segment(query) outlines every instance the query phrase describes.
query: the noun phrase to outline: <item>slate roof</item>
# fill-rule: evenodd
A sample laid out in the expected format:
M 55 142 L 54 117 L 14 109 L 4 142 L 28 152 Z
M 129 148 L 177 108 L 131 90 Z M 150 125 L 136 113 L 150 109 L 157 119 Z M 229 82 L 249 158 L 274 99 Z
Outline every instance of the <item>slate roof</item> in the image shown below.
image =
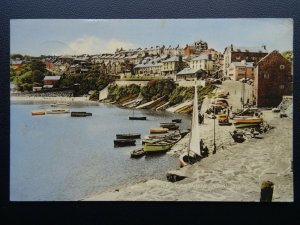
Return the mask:
M 196 69 L 188 68 L 184 68 L 184 69 L 177 73 L 177 75 L 180 75 L 193 74 L 198 72 L 202 70 L 200 69 Z
M 43 80 L 60 80 L 61 76 L 45 76 Z

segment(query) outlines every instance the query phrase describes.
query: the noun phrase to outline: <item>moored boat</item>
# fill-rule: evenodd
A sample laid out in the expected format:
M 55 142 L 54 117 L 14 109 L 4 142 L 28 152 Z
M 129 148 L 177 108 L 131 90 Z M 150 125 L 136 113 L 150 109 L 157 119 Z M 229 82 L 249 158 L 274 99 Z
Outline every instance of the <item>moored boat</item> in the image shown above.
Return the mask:
M 146 120 L 146 117 L 142 116 L 137 117 L 139 116 L 129 116 L 129 120 Z
M 150 131 L 150 134 L 159 133 L 167 133 L 169 129 L 168 128 L 164 128 L 160 127 L 161 128 L 152 128 L 148 131 Z
M 92 113 L 82 112 L 71 112 L 71 117 L 81 117 L 92 116 Z
M 182 119 L 172 119 L 172 122 L 179 123 L 181 123 Z
M 170 130 L 175 130 L 179 128 L 178 124 L 177 126 L 176 123 L 172 122 L 173 123 L 160 123 L 160 127 L 164 128 L 168 128 Z
M 70 103 L 66 102 L 57 102 L 52 104 L 49 106 L 54 107 L 59 107 L 66 106 L 70 106 Z
M 48 110 L 45 112 L 48 114 L 60 114 L 69 113 L 70 112 L 69 109 L 60 109 L 56 108 L 58 109 L 54 109 Z
M 33 116 L 38 115 L 45 115 L 46 114 L 45 111 L 33 111 L 31 112 Z
M 139 158 L 145 155 L 144 149 L 142 148 L 134 150 L 130 153 L 131 157 L 132 158 Z
M 114 147 L 118 147 L 129 146 L 135 146 L 136 144 L 135 145 L 136 140 L 134 139 L 116 139 L 118 140 L 114 140 Z
M 177 135 L 171 135 L 173 136 L 166 137 L 162 140 L 156 140 L 158 141 L 153 140 L 152 142 L 146 142 L 144 146 L 144 150 L 146 154 L 150 153 L 154 153 L 165 152 L 171 149 L 174 144 L 178 142 L 181 138 L 181 135 L 179 134 L 175 134 Z
M 139 139 L 141 138 L 141 134 L 137 133 L 130 133 L 132 134 L 128 133 L 130 134 L 116 134 L 116 138 L 119 139 Z

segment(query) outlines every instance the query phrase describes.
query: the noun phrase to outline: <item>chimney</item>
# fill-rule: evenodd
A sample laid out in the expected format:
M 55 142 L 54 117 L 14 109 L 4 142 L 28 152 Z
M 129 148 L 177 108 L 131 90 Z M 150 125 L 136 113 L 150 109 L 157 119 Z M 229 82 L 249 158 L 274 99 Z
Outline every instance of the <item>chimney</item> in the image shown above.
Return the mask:
M 266 45 L 262 45 L 262 47 L 265 51 L 266 49 Z
M 233 51 L 233 44 L 230 45 L 231 51 Z
M 210 54 L 208 54 L 208 60 L 212 60 L 212 55 Z

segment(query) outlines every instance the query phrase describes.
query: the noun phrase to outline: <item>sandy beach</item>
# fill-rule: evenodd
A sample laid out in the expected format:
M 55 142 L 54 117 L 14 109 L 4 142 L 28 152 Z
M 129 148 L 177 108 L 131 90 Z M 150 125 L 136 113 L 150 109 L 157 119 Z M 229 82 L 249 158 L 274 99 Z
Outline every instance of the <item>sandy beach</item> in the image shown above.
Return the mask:
M 278 113 L 274 113 L 270 110 L 262 110 L 264 121 L 275 128 L 260 135 L 260 138 L 252 138 L 249 136 L 244 143 L 235 143 L 229 133 L 235 129 L 234 126 L 219 126 L 216 119 L 215 129 L 217 153 L 212 155 L 214 119 L 205 118 L 204 123 L 200 125 L 200 137 L 208 147 L 210 152 L 209 157 L 203 159 L 197 163 L 180 169 L 178 164 L 178 171 L 175 172 L 187 177 L 180 181 L 173 183 L 166 180 L 150 180 L 140 183 L 128 185 L 90 196 L 84 199 L 86 201 L 237 201 L 256 202 L 260 200 L 260 186 L 263 181 L 268 180 L 274 183 L 273 201 L 285 202 L 293 201 L 293 173 L 291 168 L 292 156 L 292 136 L 293 129 L 292 112 L 290 112 L 290 116 L 286 118 L 280 118 Z M 224 82 L 220 88 L 230 93 L 228 101 L 232 106 L 235 109 L 240 107 L 240 92 L 241 90 L 239 82 Z M 188 135 L 181 140 L 167 153 L 178 157 L 183 151 L 187 149 L 189 141 Z M 209 104 L 209 98 L 203 102 L 201 112 L 202 114 Z M 249 94 L 252 87 L 248 86 L 246 89 Z
M 216 130 L 218 143 L 217 144 L 218 150 L 216 154 L 211 154 L 196 164 L 179 169 L 180 173 L 188 177 L 180 181 L 173 183 L 163 180 L 150 180 L 140 183 L 126 186 L 87 197 L 84 201 L 194 201 L 244 201 L 255 202 L 259 201 L 260 195 L 260 186 L 263 180 L 271 180 L 274 184 L 273 201 L 293 201 L 293 174 L 291 169 L 292 151 L 292 120 L 289 118 L 279 118 L 279 115 L 268 111 L 263 111 L 264 119 L 271 125 L 275 127 L 264 134 L 262 139 L 250 138 L 243 143 L 238 144 L 233 142 L 232 138 L 228 135 L 228 131 L 235 128 L 233 126 L 227 127 L 219 127 L 218 125 Z M 201 136 L 206 144 L 212 142 L 211 127 L 214 121 L 207 119 L 204 125 L 201 125 Z M 188 144 L 188 136 L 179 142 L 169 154 L 173 154 L 178 155 Z M 225 147 L 222 150 L 221 145 Z

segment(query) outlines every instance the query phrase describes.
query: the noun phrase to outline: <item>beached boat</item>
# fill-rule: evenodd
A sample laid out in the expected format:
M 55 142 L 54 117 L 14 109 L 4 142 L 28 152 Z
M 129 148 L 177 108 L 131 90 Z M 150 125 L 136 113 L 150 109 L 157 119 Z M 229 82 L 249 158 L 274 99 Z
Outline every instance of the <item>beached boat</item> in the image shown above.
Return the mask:
M 179 134 L 176 135 L 168 137 L 170 138 L 165 138 L 162 140 L 155 141 L 147 143 L 145 143 L 144 148 L 144 150 L 146 154 L 157 153 L 165 152 L 171 149 L 174 144 L 178 142 L 181 138 L 181 135 Z
M 60 114 L 69 113 L 70 112 L 69 109 L 60 109 L 56 108 L 58 109 L 54 109 L 48 110 L 45 112 L 48 114 Z
M 82 112 L 71 112 L 71 117 L 81 117 L 92 116 L 92 113 Z
M 229 132 L 234 141 L 238 143 L 241 143 L 245 141 L 244 134 L 236 131 L 232 131 L 234 132 Z
M 142 148 L 134 150 L 130 153 L 131 157 L 132 158 L 139 158 L 145 155 L 144 149 Z
M 135 146 L 136 140 L 134 139 L 116 139 L 118 140 L 114 140 L 114 147 L 118 147 L 131 146 Z
M 33 111 L 31 112 L 33 116 L 38 115 L 45 115 L 46 114 L 45 111 Z
M 116 138 L 119 139 L 139 139 L 141 138 L 141 134 L 135 133 L 130 133 L 132 134 L 128 133 L 130 134 L 116 134 Z
M 195 83 L 195 89 L 193 106 L 192 123 L 191 136 L 190 134 L 189 146 L 187 151 L 180 155 L 179 160 L 180 165 L 181 167 L 185 166 L 189 164 L 192 164 L 200 160 L 202 157 L 200 150 L 200 138 L 199 123 L 199 119 L 198 114 L 199 116 L 198 107 L 198 102 L 197 87 Z
M 149 130 L 150 134 L 159 133 L 166 133 L 170 130 L 168 128 L 164 128 L 160 127 L 158 128 L 152 128 Z
M 246 117 L 238 118 L 238 117 L 233 119 L 234 121 L 233 123 L 236 128 L 242 128 L 251 127 L 255 127 L 260 126 L 261 123 L 263 123 L 263 118 L 253 117 Z

